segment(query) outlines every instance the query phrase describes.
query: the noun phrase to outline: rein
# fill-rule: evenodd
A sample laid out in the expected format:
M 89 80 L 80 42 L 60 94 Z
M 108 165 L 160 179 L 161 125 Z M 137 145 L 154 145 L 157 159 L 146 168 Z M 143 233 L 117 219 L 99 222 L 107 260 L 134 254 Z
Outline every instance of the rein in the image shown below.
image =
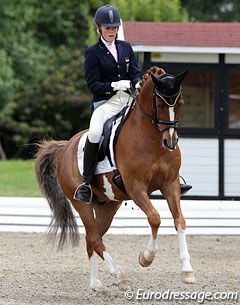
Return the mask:
M 172 96 L 164 96 L 158 92 L 156 87 L 155 87 L 153 92 L 152 103 L 152 116 L 151 116 L 147 113 L 145 111 L 136 99 L 136 103 L 138 106 L 143 115 L 148 119 L 153 126 L 163 133 L 171 128 L 177 129 L 179 121 L 180 120 L 172 120 L 174 121 L 168 120 L 161 120 L 157 118 L 156 96 L 160 97 L 164 102 L 166 104 L 170 107 L 174 107 L 181 93 L 181 91 L 180 91 L 176 94 Z M 163 128 L 159 126 L 162 124 L 167 125 L 167 127 Z M 169 98 L 172 103 L 169 103 L 165 98 Z

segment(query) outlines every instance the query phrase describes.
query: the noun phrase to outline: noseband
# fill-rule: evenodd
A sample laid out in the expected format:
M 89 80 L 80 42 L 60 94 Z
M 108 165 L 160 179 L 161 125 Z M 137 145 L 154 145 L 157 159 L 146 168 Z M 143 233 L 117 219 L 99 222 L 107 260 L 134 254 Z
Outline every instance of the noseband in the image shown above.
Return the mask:
M 153 91 L 152 102 L 152 115 L 147 114 L 138 101 L 136 101 L 139 108 L 143 114 L 151 123 L 151 124 L 163 133 L 171 128 L 177 129 L 179 121 L 180 120 L 172 120 L 174 121 L 168 120 L 160 120 L 157 116 L 157 111 L 156 100 L 157 96 L 162 99 L 164 103 L 170 107 L 174 107 L 176 104 L 181 94 L 181 90 L 180 90 L 175 94 L 170 96 L 162 94 L 157 90 L 157 86 L 155 86 Z M 167 125 L 167 127 L 163 128 L 159 126 L 162 124 Z

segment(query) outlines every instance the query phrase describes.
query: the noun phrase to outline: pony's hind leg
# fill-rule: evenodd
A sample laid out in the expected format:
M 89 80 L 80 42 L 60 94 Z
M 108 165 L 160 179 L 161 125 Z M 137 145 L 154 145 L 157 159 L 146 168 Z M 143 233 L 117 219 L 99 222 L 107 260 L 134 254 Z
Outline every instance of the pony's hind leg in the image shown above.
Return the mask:
M 92 255 L 89 259 L 90 267 L 90 288 L 94 290 L 95 291 L 100 292 L 104 292 L 105 290 L 99 278 L 98 277 L 98 264 L 97 259 L 98 259 L 97 255 L 95 251 L 93 251 Z
M 115 265 L 112 258 L 106 250 L 104 253 L 104 263 L 106 264 L 110 271 L 115 277 L 117 281 L 118 288 L 121 290 L 130 290 L 131 288 L 131 287 L 127 278 L 125 274 L 119 266 Z
M 101 237 L 106 233 L 110 226 L 113 218 L 116 212 L 122 203 L 113 201 L 111 202 L 107 202 L 103 205 L 94 204 L 95 215 L 95 219 L 97 226 L 98 233 L 99 233 Z M 129 283 L 124 272 L 123 272 L 119 266 L 115 265 L 112 258 L 109 253 L 105 250 L 104 252 L 103 250 L 103 257 L 102 257 L 104 262 L 107 266 L 112 274 L 114 275 L 117 280 L 117 286 L 118 284 L 119 289 L 124 290 L 130 289 Z
M 91 251 L 92 254 L 91 254 L 89 258 L 90 266 L 90 288 L 95 291 L 99 293 L 104 293 L 105 289 L 100 280 L 98 276 L 98 266 L 97 259 L 98 259 L 97 255 L 95 251 Z M 127 283 L 127 281 L 124 274 L 119 267 L 115 265 L 111 257 L 106 250 L 103 253 L 103 259 L 105 263 L 110 270 L 111 273 L 115 276 L 117 280 L 117 284 L 119 288 L 124 290 L 129 289 L 129 286 L 125 287 L 124 283 Z
M 82 202 L 80 203 L 77 201 L 72 199 L 71 201 L 74 207 L 78 213 L 84 225 L 86 232 L 86 246 L 89 259 L 90 271 L 90 288 L 98 292 L 104 291 L 102 284 L 98 277 L 97 264 L 97 254 L 103 259 L 103 254 L 105 250 L 105 247 L 102 241 L 102 237 L 100 235 L 98 231 L 98 227 L 96 222 L 92 204 L 87 204 Z

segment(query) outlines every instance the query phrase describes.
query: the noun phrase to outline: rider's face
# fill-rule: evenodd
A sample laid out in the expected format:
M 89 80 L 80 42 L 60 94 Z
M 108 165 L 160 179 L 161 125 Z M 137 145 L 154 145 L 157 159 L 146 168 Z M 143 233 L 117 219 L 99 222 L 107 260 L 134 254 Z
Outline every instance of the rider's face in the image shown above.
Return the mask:
M 100 28 L 102 36 L 106 41 L 111 43 L 112 42 L 116 39 L 116 36 L 118 31 L 118 27 L 108 27 L 100 26 Z

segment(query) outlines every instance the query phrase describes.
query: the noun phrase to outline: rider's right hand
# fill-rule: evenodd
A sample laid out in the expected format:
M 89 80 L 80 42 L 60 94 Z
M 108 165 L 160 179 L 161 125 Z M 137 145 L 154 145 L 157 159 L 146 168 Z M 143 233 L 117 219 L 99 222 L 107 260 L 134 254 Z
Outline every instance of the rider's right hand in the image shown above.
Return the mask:
M 121 81 L 113 82 L 111 84 L 112 89 L 113 87 L 113 91 L 117 91 L 121 90 L 124 91 L 130 88 L 130 80 L 119 80 Z

